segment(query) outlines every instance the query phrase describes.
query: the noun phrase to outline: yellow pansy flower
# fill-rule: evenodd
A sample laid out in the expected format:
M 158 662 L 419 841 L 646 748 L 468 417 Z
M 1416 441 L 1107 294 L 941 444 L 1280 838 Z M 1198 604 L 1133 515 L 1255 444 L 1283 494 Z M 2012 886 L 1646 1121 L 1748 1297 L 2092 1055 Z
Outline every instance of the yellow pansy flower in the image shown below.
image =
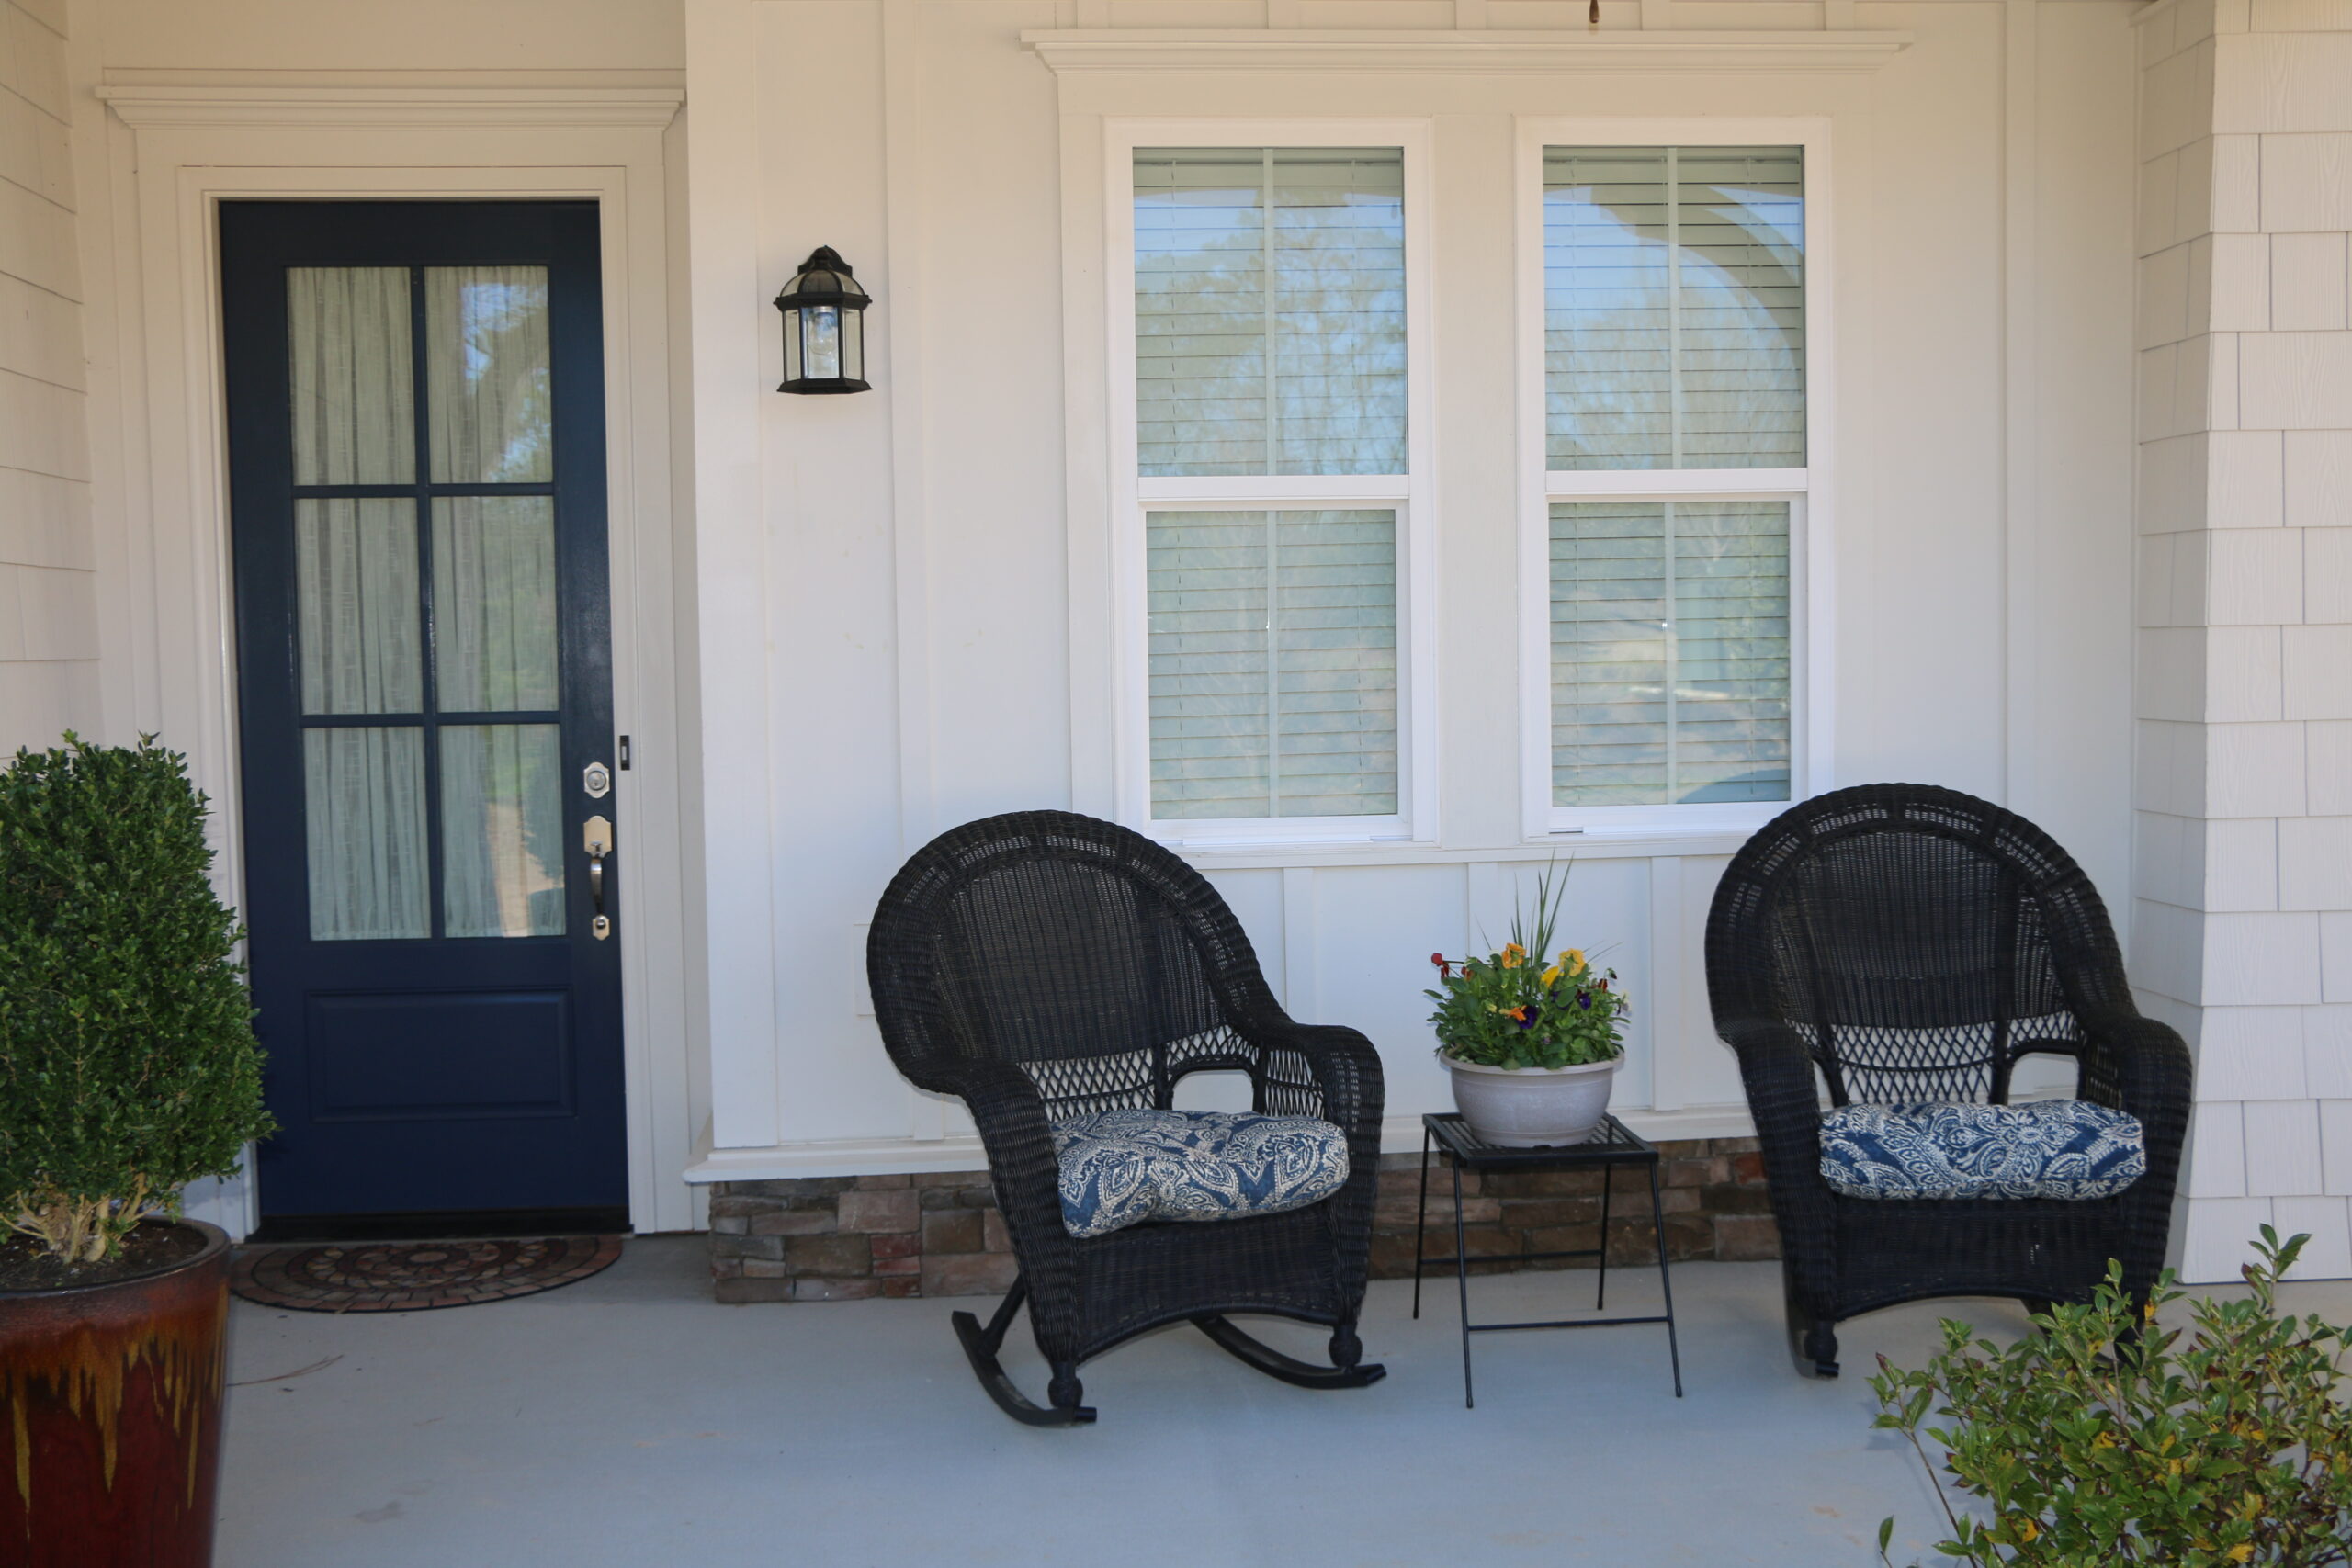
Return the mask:
M 1525 951 L 1520 944 L 1514 942 L 1507 944 L 1500 953 L 1500 968 L 1512 969 L 1520 966 L 1525 956 Z
M 1561 951 L 1560 959 L 1566 966 L 1566 972 L 1571 975 L 1583 974 L 1589 967 L 1588 958 L 1582 950 L 1570 948 Z
M 1539 977 L 1540 983 L 1548 987 L 1556 985 L 1564 974 L 1563 966 L 1555 964 L 1543 971 Z

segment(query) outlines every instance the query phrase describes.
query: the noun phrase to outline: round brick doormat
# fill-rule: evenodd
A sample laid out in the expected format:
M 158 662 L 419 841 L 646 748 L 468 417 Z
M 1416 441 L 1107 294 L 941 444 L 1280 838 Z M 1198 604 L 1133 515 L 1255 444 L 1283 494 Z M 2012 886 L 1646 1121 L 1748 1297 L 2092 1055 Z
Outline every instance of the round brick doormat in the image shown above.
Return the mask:
M 428 1310 L 516 1298 L 558 1288 L 598 1273 L 620 1257 L 622 1236 L 586 1236 L 243 1247 L 234 1264 L 231 1284 L 235 1295 L 258 1303 L 294 1310 L 338 1313 Z

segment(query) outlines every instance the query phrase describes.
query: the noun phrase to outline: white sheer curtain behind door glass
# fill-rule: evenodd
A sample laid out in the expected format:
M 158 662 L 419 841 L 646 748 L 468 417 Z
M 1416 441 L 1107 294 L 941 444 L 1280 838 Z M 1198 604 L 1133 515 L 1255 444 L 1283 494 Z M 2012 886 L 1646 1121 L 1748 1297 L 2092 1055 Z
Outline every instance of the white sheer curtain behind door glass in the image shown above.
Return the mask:
M 407 483 L 414 473 L 413 383 L 412 367 L 410 274 L 406 268 L 296 268 L 288 269 L 290 410 L 292 415 L 293 481 L 300 485 Z
M 547 269 L 539 266 L 465 266 L 425 268 L 432 477 L 435 482 L 515 483 L 547 481 L 552 478 L 552 384 Z
M 553 725 L 445 726 L 440 732 L 445 878 L 445 933 L 451 938 L 559 935 L 565 931 L 560 789 L 560 731 Z
M 295 619 L 301 712 L 307 715 L 421 715 L 424 704 L 422 615 L 415 503 L 401 497 L 304 497 L 294 505 Z M 299 485 L 399 484 L 414 479 L 414 420 L 410 274 L 404 267 L 288 268 L 287 277 L 292 479 Z M 430 936 L 430 852 L 422 728 L 390 725 L 306 729 L 301 738 L 311 935 L 327 941 L 416 939 Z

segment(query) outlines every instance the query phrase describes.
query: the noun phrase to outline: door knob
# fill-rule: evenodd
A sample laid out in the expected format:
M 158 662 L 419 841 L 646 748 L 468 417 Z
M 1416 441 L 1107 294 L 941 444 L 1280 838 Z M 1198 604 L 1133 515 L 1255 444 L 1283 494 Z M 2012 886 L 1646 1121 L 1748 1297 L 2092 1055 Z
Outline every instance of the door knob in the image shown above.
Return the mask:
M 612 924 L 604 908 L 605 862 L 614 850 L 614 832 L 611 821 L 601 814 L 590 817 L 583 825 L 583 847 L 589 858 L 589 882 L 594 913 L 592 922 L 592 932 L 600 941 L 610 937 Z

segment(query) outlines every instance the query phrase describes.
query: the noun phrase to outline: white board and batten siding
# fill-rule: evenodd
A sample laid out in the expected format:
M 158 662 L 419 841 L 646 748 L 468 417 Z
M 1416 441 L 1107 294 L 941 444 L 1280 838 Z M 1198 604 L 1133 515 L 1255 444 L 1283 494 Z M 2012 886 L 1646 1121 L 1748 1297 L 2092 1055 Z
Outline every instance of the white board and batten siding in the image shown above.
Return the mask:
M 2131 824 L 2132 52 L 2126 0 L 1850 5 L 1611 1 L 1589 37 L 1580 3 L 1297 0 L 1274 19 L 1258 0 L 687 0 L 702 729 L 707 908 L 730 957 L 709 973 L 710 1120 L 689 1180 L 973 1168 L 980 1160 L 961 1110 L 910 1089 L 879 1048 L 864 981 L 865 921 L 890 873 L 932 833 L 987 813 L 1046 806 L 1118 815 L 1136 799 L 1119 585 L 1134 480 L 1115 481 L 1118 288 L 1105 240 L 1128 146 L 1363 145 L 1343 122 L 1408 123 L 1425 169 L 1425 283 L 1411 492 L 1393 500 L 1408 558 L 1401 570 L 1403 824 L 1385 841 L 1185 845 L 1247 926 L 1275 990 L 1299 1018 L 1362 1028 L 1384 1054 L 1393 1147 L 1418 1147 L 1417 1116 L 1451 1103 L 1426 1021 L 1430 955 L 1502 935 L 1514 900 L 1550 857 L 1574 858 L 1566 934 L 1617 967 L 1636 1002 L 1616 1105 L 1658 1136 L 1745 1133 L 1736 1064 L 1712 1034 L 1701 947 L 1713 883 L 1746 830 L 1730 822 L 1679 837 L 1550 836 L 1531 705 L 1550 703 L 1547 671 L 1528 657 L 1527 561 L 1545 520 L 1541 465 L 1525 464 L 1523 193 L 1523 128 L 1540 121 L 1654 123 L 1657 144 L 1706 143 L 1710 119 L 1776 146 L 1820 135 L 1836 189 L 1813 220 L 1836 276 L 1808 305 L 1813 386 L 1836 394 L 1814 448 L 1813 534 L 1790 545 L 1810 652 L 1799 726 L 1808 785 L 1916 779 L 2005 800 L 2051 829 L 2127 911 Z M 770 296 L 818 243 L 837 248 L 874 291 L 870 396 L 780 398 Z M 1135 120 L 1226 127 L 1225 136 L 1117 141 Z M 1327 134 L 1243 140 L 1247 121 L 1325 121 Z M 1232 1085 L 1201 1084 L 1197 1104 L 1231 1103 Z

